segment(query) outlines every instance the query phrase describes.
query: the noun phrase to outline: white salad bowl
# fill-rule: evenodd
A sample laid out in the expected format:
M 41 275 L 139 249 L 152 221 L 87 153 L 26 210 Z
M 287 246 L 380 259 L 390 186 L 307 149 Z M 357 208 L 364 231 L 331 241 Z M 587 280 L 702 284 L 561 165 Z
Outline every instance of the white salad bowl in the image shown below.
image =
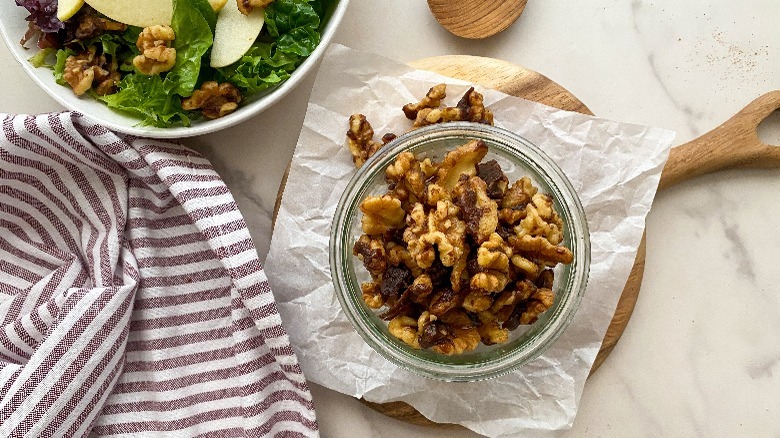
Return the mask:
M 159 127 L 141 125 L 140 119 L 116 111 L 87 96 L 82 97 L 76 96 L 70 88 L 56 83 L 51 69 L 34 67 L 28 60 L 38 51 L 32 39 L 27 45 L 34 48 L 26 48 L 19 44 L 28 27 L 25 17 L 29 14 L 26 9 L 17 5 L 13 0 L 0 1 L 0 33 L 13 56 L 29 76 L 48 94 L 66 108 L 79 112 L 115 131 L 143 137 L 162 138 L 180 138 L 206 134 L 224 129 L 244 121 L 260 113 L 279 101 L 301 82 L 314 68 L 332 39 L 343 17 L 348 5 L 349 0 L 337 0 L 322 31 L 320 42 L 312 54 L 291 73 L 290 77 L 279 85 L 249 97 L 236 111 L 220 118 L 211 120 L 205 119 L 193 120 L 191 126 Z

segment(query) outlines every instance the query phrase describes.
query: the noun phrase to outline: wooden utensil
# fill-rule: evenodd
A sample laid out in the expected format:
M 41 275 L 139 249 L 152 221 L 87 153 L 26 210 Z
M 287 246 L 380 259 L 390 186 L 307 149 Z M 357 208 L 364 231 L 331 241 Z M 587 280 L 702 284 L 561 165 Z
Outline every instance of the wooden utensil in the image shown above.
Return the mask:
M 765 168 L 780 167 L 780 147 L 767 145 L 759 139 L 756 130 L 759 124 L 774 111 L 780 108 L 780 89 L 762 95 L 717 128 L 685 144 L 672 148 L 669 158 L 662 172 L 659 190 L 699 175 L 729 168 Z M 422 59 L 409 64 L 413 67 L 432 71 L 448 76 L 475 83 L 510 94 L 563 109 L 591 114 L 584 104 L 562 87 L 540 74 L 507 62 L 488 58 L 455 55 Z M 634 264 L 599 352 L 591 370 L 591 375 L 601 365 L 617 343 L 631 316 L 637 299 L 643 274 L 645 258 L 645 237 L 643 236 Z M 414 424 L 441 427 L 459 427 L 454 425 L 431 422 L 404 401 L 380 404 L 362 401 L 382 414 Z
M 457 36 L 470 39 L 481 39 L 489 37 L 504 30 L 517 20 L 526 6 L 527 0 L 428 0 L 428 5 L 436 20 L 446 29 Z

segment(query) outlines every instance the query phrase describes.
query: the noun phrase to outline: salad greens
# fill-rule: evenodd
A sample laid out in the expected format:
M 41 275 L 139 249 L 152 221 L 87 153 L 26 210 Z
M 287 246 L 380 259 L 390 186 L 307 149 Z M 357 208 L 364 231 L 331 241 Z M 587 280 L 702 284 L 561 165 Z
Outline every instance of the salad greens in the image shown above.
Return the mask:
M 279 84 L 290 77 L 291 73 L 312 53 L 320 41 L 320 34 L 324 15 L 335 0 L 275 0 L 265 8 L 265 27 L 253 45 L 241 59 L 232 65 L 216 69 L 209 66 L 210 52 L 217 17 L 207 0 L 175 0 L 171 25 L 176 35 L 172 45 L 176 50 L 176 63 L 171 70 L 160 75 L 145 76 L 135 69 L 131 60 L 140 53 L 135 44 L 142 29 L 130 25 L 125 31 L 103 33 L 94 38 L 70 41 L 56 51 L 56 61 L 51 65 L 57 82 L 64 85 L 63 72 L 67 57 L 92 46 L 97 47 L 99 52 L 117 62 L 119 71 L 124 73 L 116 93 L 100 96 L 90 90 L 90 95 L 112 108 L 139 118 L 142 124 L 164 127 L 179 125 L 189 126 L 191 119 L 201 117 L 199 113 L 182 110 L 181 100 L 192 94 L 204 81 L 230 82 L 240 90 L 244 98 Z M 38 65 L 43 65 L 47 53 L 30 59 Z

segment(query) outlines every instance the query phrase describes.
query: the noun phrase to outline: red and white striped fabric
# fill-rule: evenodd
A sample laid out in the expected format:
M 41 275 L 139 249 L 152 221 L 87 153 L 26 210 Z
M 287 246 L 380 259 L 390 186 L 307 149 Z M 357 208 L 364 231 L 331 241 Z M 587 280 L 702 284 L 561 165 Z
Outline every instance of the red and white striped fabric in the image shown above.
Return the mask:
M 181 145 L 117 135 L 73 112 L 36 116 L 0 116 L 3 125 L 0 140 L 0 436 L 51 437 L 101 435 L 186 437 L 201 436 L 316 436 L 318 432 L 311 395 L 290 344 L 245 223 L 227 187 L 206 159 Z

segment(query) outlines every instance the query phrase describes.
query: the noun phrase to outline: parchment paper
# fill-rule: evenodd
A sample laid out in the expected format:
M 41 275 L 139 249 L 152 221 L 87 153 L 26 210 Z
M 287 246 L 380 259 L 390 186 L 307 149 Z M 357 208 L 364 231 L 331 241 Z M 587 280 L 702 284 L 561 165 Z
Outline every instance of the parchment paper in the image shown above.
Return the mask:
M 448 383 L 420 377 L 393 365 L 371 349 L 354 330 L 343 313 L 331 282 L 328 249 L 330 226 L 339 197 L 355 170 L 344 139 L 349 115 L 362 112 L 374 126 L 377 138 L 386 132 L 404 133 L 411 125 L 400 110 L 404 104 L 419 100 L 433 84 L 448 83 L 446 104 L 453 106 L 470 85 L 375 55 L 333 44 L 326 53 L 313 89 L 276 222 L 266 269 L 282 317 L 305 374 L 310 380 L 337 391 L 374 402 L 405 401 L 436 422 L 457 423 L 486 436 L 539 436 L 570 427 L 587 377 L 631 269 L 674 133 L 667 130 L 612 121 L 559 110 L 476 86 L 495 115 L 495 124 L 520 134 L 543 149 L 569 176 L 584 206 L 591 232 L 592 260 L 588 287 L 576 316 L 565 332 L 545 354 L 511 374 L 491 380 L 471 383 Z

